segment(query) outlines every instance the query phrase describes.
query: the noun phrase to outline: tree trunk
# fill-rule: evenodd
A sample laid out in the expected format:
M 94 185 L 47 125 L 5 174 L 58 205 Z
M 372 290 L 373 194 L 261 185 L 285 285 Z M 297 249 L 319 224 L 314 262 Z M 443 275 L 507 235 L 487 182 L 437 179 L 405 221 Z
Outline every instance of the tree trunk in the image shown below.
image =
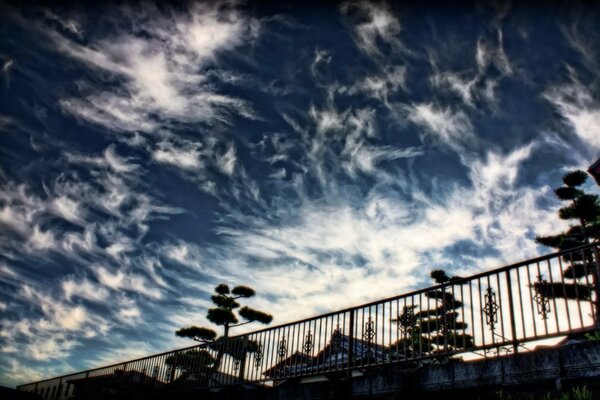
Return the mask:
M 210 375 L 208 384 L 210 387 L 211 381 L 218 371 L 220 367 L 222 360 L 224 351 L 223 350 L 224 346 L 227 346 L 227 342 L 221 339 L 228 339 L 229 329 L 229 324 L 224 324 L 224 333 L 222 338 L 218 340 L 219 344 L 217 351 L 217 355 L 214 362 Z

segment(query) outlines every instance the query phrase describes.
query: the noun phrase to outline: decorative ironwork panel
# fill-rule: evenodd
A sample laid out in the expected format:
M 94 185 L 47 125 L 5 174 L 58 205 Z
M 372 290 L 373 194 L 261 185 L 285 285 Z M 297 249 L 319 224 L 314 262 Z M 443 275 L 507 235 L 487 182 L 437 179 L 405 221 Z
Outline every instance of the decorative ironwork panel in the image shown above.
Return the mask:
M 278 353 L 279 358 L 283 359 L 287 354 L 287 343 L 285 338 L 283 338 L 280 342 L 279 344 Z
M 376 332 L 374 328 L 374 322 L 370 316 L 365 324 L 365 327 L 363 331 L 363 340 L 364 340 L 370 344 L 373 340 L 375 338 Z
M 536 290 L 536 294 L 534 296 L 534 300 L 536 304 L 538 313 L 542 318 L 543 320 L 547 320 L 551 311 L 550 303 L 550 299 L 542 293 L 542 290 Z M 548 283 L 543 277 L 543 275 L 539 275 L 537 278 L 537 282 L 535 283 L 534 287 L 541 288 L 547 287 Z
M 484 312 L 486 316 L 486 323 L 490 328 L 493 332 L 495 329 L 495 327 L 498 321 L 498 315 L 499 306 L 496 301 L 496 295 L 492 288 L 488 287 L 485 293 L 485 301 Z
M 313 347 L 314 347 L 313 342 L 313 337 L 310 329 L 306 335 L 305 340 L 303 345 L 303 349 L 306 354 L 311 354 Z
M 263 355 L 263 346 L 262 344 L 258 344 L 256 352 L 255 351 L 254 355 L 255 360 L 254 363 L 257 370 L 260 366 L 262 361 Z

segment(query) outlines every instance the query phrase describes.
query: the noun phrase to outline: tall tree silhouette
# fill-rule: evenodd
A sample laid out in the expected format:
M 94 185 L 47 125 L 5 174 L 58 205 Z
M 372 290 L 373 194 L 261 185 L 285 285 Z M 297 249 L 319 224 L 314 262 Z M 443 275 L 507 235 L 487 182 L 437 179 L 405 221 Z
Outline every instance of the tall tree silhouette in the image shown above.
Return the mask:
M 393 323 L 399 324 L 403 337 L 391 346 L 397 348 L 400 354 L 405 354 L 410 357 L 447 351 L 449 352 L 474 347 L 473 337 L 466 333 L 467 324 L 460 320 L 458 311 L 462 306 L 462 302 L 456 299 L 451 290 L 445 289 L 437 289 L 426 292 L 425 296 L 429 299 L 426 304 L 405 306 L 397 318 L 391 319 Z M 429 276 L 438 284 L 450 283 L 462 279 L 456 276 L 451 278 L 442 270 L 433 270 Z M 431 299 L 435 303 L 430 307 Z M 421 311 L 416 312 L 417 308 Z
M 584 192 L 580 187 L 586 182 L 587 176 L 586 172 L 579 170 L 566 174 L 563 178 L 563 185 L 554 191 L 557 197 L 568 204 L 559 209 L 559 218 L 575 222 L 569 229 L 557 235 L 539 236 L 535 239 L 537 243 L 554 248 L 561 251 L 572 249 L 582 245 L 600 241 L 600 202 L 598 196 Z M 596 300 L 594 305 L 596 324 L 600 323 L 600 304 L 598 299 L 600 295 L 600 280 L 598 274 L 597 265 L 594 261 L 594 255 L 593 250 L 584 250 L 571 253 L 563 258 L 567 266 L 563 272 L 564 278 L 572 282 L 563 283 L 551 283 L 541 280 L 533 285 L 537 293 L 546 298 L 557 298 L 574 299 L 592 301 L 592 292 L 596 291 Z
M 228 338 L 231 329 L 254 322 L 269 324 L 273 318 L 270 314 L 245 306 L 241 307 L 237 300 L 255 296 L 255 290 L 246 286 L 236 286 L 231 290 L 227 284 L 220 284 L 214 288 L 215 294 L 210 297 L 216 307 L 207 309 L 207 319 L 216 325 L 223 327 L 223 334 L 219 339 Z M 176 330 L 176 336 L 185 337 L 203 343 L 209 343 L 209 346 L 218 352 L 212 364 L 214 372 L 219 368 L 223 353 L 227 353 L 237 361 L 241 360 L 247 353 L 256 352 L 258 345 L 250 340 L 243 343 L 243 339 L 231 339 L 227 341 L 217 341 L 217 332 L 210 328 L 193 326 Z M 242 323 L 238 317 L 242 319 Z

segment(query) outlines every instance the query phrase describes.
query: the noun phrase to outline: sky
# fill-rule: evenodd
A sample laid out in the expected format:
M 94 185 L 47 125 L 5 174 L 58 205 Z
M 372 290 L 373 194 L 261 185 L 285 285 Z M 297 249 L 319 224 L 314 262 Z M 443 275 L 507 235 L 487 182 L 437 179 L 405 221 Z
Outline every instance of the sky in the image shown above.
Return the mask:
M 431 285 L 429 271 L 440 268 L 463 276 L 552 251 L 533 242 L 536 235 L 555 233 L 568 226 L 556 217 L 559 205 L 552 192 L 566 171 L 587 167 L 600 156 L 600 10 L 585 4 L 542 6 L 502 3 L 434 3 L 419 7 L 402 4 L 347 2 L 320 5 L 232 1 L 228 2 L 130 3 L 99 5 L 0 5 L 0 385 L 10 386 L 193 344 L 173 334 L 176 329 L 192 324 L 203 325 L 212 290 L 217 283 L 250 285 L 258 292 L 247 304 L 272 313 L 275 325 Z M 248 331 L 262 327 L 252 323 L 242 328 Z M 597 191 L 591 178 L 585 188 Z

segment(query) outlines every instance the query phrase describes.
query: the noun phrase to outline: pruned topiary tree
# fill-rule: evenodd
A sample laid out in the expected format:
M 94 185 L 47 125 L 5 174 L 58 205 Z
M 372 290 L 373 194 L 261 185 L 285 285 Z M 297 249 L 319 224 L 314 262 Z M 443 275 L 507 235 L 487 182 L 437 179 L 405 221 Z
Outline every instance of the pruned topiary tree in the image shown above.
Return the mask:
M 231 291 L 228 285 L 224 284 L 220 284 L 215 287 L 215 294 L 210 297 L 212 301 L 217 307 L 207 309 L 207 319 L 216 325 L 223 327 L 223 334 L 220 338 L 225 338 L 229 337 L 230 329 L 254 322 L 259 322 L 265 324 L 269 324 L 273 319 L 272 315 L 251 308 L 246 306 L 240 308 L 240 304 L 236 300 L 243 298 L 249 298 L 254 296 L 255 292 L 252 288 L 245 286 L 235 286 Z M 217 337 L 217 333 L 213 330 L 209 328 L 194 326 L 179 329 L 175 332 L 177 336 L 186 337 L 199 342 L 213 342 Z M 244 321 L 239 323 L 238 315 Z M 236 315 L 233 311 L 239 308 Z
M 215 293 L 210 297 L 216 307 L 207 309 L 207 319 L 216 325 L 223 327 L 223 335 L 218 337 L 217 332 L 210 328 L 194 326 L 179 329 L 175 332 L 177 336 L 189 338 L 200 343 L 208 343 L 211 348 L 218 352 L 212 363 L 212 369 L 214 373 L 220 366 L 223 353 L 228 354 L 237 361 L 242 360 L 247 353 L 255 352 L 259 346 L 256 342 L 239 338 L 233 338 L 226 341 L 219 340 L 229 337 L 231 329 L 254 322 L 269 324 L 273 318 L 270 314 L 245 306 L 241 307 L 237 300 L 255 296 L 255 290 L 247 286 L 236 286 L 231 290 L 227 284 L 219 284 L 214 289 Z
M 435 301 L 434 306 L 425 308 L 417 305 L 404 306 L 402 311 L 397 318 L 392 319 L 391 322 L 400 325 L 402 337 L 391 347 L 397 347 L 399 355 L 405 353 L 408 358 L 445 351 L 451 352 L 462 349 L 470 348 L 474 346 L 472 335 L 466 334 L 467 323 L 460 321 L 458 310 L 462 307 L 462 303 L 454 297 L 453 293 L 446 290 L 436 289 L 424 293 L 427 298 Z M 456 276 L 450 277 L 442 270 L 433 270 L 429 276 L 438 284 L 443 284 L 463 279 Z M 417 307 L 420 311 L 416 312 Z
M 597 195 L 587 193 L 581 188 L 587 180 L 587 172 L 577 170 L 566 174 L 563 178 L 563 185 L 554 191 L 557 197 L 568 204 L 558 210 L 560 219 L 576 222 L 565 231 L 555 235 L 541 236 L 536 237 L 537 243 L 563 251 L 573 249 L 586 244 L 600 241 L 600 202 Z M 575 251 L 562 258 L 567 266 L 563 271 L 563 277 L 571 282 L 558 282 L 552 283 L 541 280 L 533 285 L 537 293 L 546 298 L 560 298 L 584 301 L 591 301 L 593 292 L 596 291 L 596 302 L 594 306 L 595 324 L 599 324 L 600 304 L 598 300 L 600 296 L 600 283 L 593 251 L 589 250 Z

